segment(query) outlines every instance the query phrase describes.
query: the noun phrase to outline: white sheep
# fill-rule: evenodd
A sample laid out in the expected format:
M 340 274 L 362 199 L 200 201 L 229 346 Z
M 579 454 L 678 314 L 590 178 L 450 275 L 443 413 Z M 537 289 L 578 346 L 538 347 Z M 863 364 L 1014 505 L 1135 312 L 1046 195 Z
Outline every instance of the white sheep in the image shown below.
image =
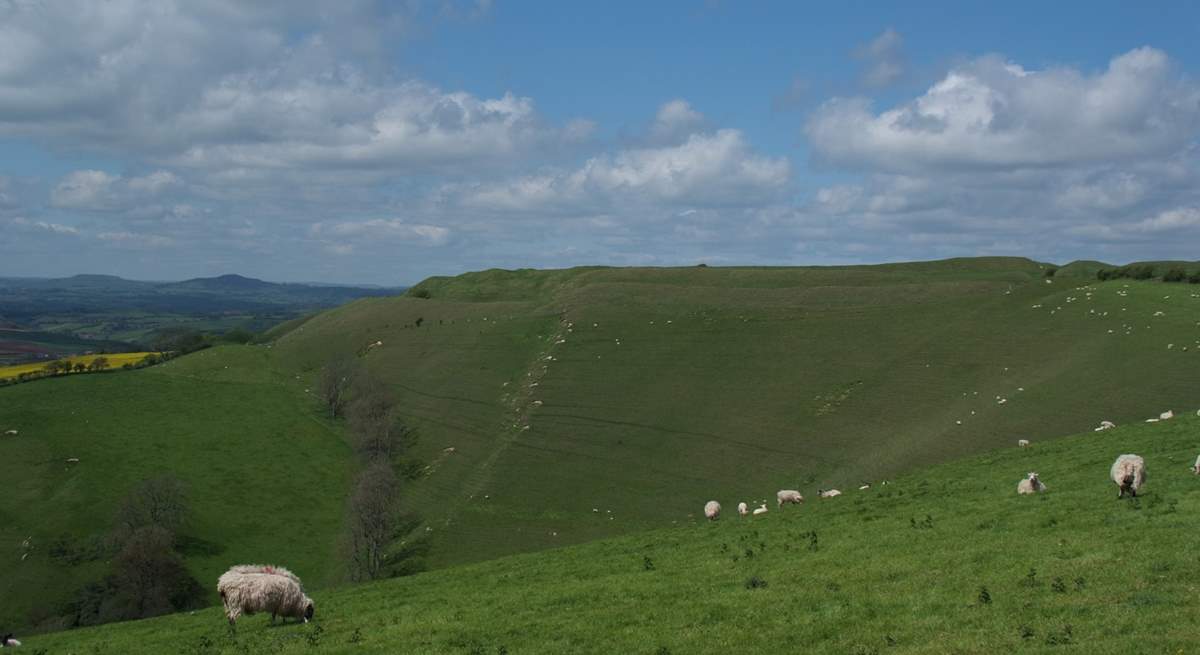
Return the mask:
M 769 512 L 765 503 L 760 506 L 760 507 L 753 510 L 752 515 L 757 516 Z
M 0 641 L 0 648 L 9 648 L 18 647 L 22 645 L 20 641 L 14 638 L 12 632 L 4 636 Z
M 777 501 L 777 507 L 782 507 L 784 503 L 799 504 L 803 503 L 803 497 L 797 490 L 779 490 L 776 495 Z
M 307 623 L 314 615 L 313 601 L 305 594 L 299 578 L 286 569 L 280 567 L 251 565 L 241 565 L 233 567 L 219 578 L 217 588 L 230 624 L 234 625 L 241 614 L 251 615 L 260 612 L 270 612 L 272 622 L 279 616 L 289 616 Z
M 1173 410 L 1168 410 L 1163 412 L 1159 415 L 1160 420 L 1168 420 L 1174 418 Z
M 1031 446 L 1030 445 L 1030 441 L 1026 439 L 1019 439 L 1017 443 L 1019 447 L 1023 448 Z
M 1115 428 L 1116 426 L 1113 422 L 1106 420 L 1102 420 L 1099 426 L 1093 431 L 1102 431 Z
M 1145 481 L 1147 476 L 1143 458 L 1133 454 L 1123 454 L 1118 457 L 1112 466 L 1110 473 L 1111 478 L 1119 488 L 1118 500 L 1128 493 L 1133 497 L 1137 497 L 1137 492 Z
M 871 484 L 869 483 L 863 483 L 858 489 L 861 491 L 865 490 L 869 490 L 871 488 Z
M 745 516 L 749 514 L 748 505 L 744 502 L 739 502 L 737 509 L 739 516 Z
M 5 435 L 10 435 L 15 436 L 19 434 L 18 430 L 14 429 L 9 429 L 4 432 Z
M 714 500 L 711 500 L 706 503 L 704 507 L 704 515 L 709 520 L 716 520 L 719 516 L 721 509 L 720 503 Z
M 839 496 L 843 493 L 836 489 L 832 489 L 830 490 L 819 490 L 818 494 L 820 498 L 831 498 Z
M 1200 456 L 1198 456 L 1196 462 L 1192 468 L 1194 475 L 1200 475 Z
M 1032 494 L 1042 492 L 1046 490 L 1046 486 L 1040 480 L 1037 472 L 1029 472 L 1026 478 L 1022 479 L 1019 483 L 1017 489 L 1018 494 Z

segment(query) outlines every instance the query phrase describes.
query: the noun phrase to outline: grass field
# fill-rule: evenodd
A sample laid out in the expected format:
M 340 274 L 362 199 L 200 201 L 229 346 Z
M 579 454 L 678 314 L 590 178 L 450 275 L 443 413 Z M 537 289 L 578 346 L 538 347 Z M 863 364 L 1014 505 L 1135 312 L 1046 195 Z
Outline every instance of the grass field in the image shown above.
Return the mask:
M 128 374 L 72 377 L 0 390 L 0 429 L 20 429 L 19 438 L 0 440 L 0 460 L 17 463 L 11 476 L 20 492 L 0 499 L 0 547 L 14 551 L 32 533 L 35 545 L 68 531 L 79 539 L 106 526 L 119 499 L 135 481 L 168 469 L 194 485 L 198 508 L 191 535 L 217 547 L 192 553 L 188 562 L 206 587 L 225 565 L 268 560 L 295 569 L 316 589 L 339 578 L 334 548 L 352 462 L 335 424 L 327 424 L 311 391 L 319 367 L 336 354 L 352 353 L 395 388 L 402 414 L 420 433 L 411 455 L 427 463 L 426 476 L 402 488 L 403 507 L 424 520 L 403 541 L 429 540 L 429 566 L 446 567 L 691 523 L 707 498 L 762 498 L 779 489 L 851 488 L 1032 438 L 1036 446 L 1064 434 L 1088 432 L 1103 419 L 1135 424 L 1164 410 L 1194 406 L 1200 375 L 1200 295 L 1189 285 L 1119 280 L 1097 284 L 1084 276 L 1044 279 L 1042 265 L 1022 259 L 976 259 L 867 267 L 807 268 L 574 269 L 566 271 L 489 271 L 426 281 L 415 290 L 430 297 L 369 298 L 281 327 L 270 346 L 217 348 Z M 30 559 L 0 562 L 0 623 L 17 626 L 31 607 L 59 599 L 94 569 L 64 570 L 37 551 Z
M 0 436 L 0 461 L 5 462 L 5 490 L 0 500 L 0 626 L 26 626 L 31 609 L 44 616 L 69 597 L 78 586 L 106 572 L 106 561 L 85 562 L 73 568 L 50 557 L 48 544 L 62 536 L 79 544 L 108 530 L 120 499 L 142 480 L 169 472 L 184 481 L 192 501 L 193 515 L 184 532 L 191 545 L 185 552 L 189 566 L 215 601 L 214 580 L 231 562 L 268 561 L 286 553 L 289 564 L 317 586 L 340 579 L 335 549 L 352 460 L 340 434 L 323 423 L 314 404 L 280 383 L 264 347 L 222 347 L 201 352 L 153 367 L 111 375 L 74 375 L 0 388 L 0 431 L 15 429 L 19 434 Z
M 1123 425 L 1114 430 L 1039 443 L 1028 449 L 1007 448 L 919 471 L 866 491 L 848 490 L 843 497 L 772 510 L 762 518 L 740 518 L 731 512 L 736 500 L 769 497 L 775 487 L 758 487 L 753 495 L 718 495 L 727 509 L 717 523 L 694 520 L 651 532 L 460 567 L 375 584 L 314 592 L 315 623 L 270 626 L 266 616 L 244 617 L 231 634 L 218 608 L 164 618 L 29 638 L 25 645 L 51 653 L 658 653 L 790 652 L 852 654 L 962 653 L 1187 653 L 1195 651 L 1195 617 L 1200 608 L 1194 541 L 1196 516 L 1200 513 L 1200 480 L 1188 469 L 1200 446 L 1200 420 L 1190 415 L 1169 422 Z M 1107 473 L 1113 458 L 1126 451 L 1144 455 L 1150 475 L 1139 499 L 1118 501 Z M 1016 483 L 1029 469 L 1039 471 L 1050 490 L 1038 496 L 1016 496 Z
M 75 356 L 52 361 L 65 361 L 73 365 L 82 363 L 86 366 L 90 366 L 95 359 L 103 357 L 109 362 L 109 369 L 118 369 L 127 364 L 135 364 L 139 363 L 148 356 L 156 353 L 144 352 L 132 352 L 130 353 L 123 353 L 88 355 Z M 50 361 L 44 361 L 34 363 L 0 367 L 0 379 L 19 377 L 22 373 L 43 371 Z
M 819 487 L 846 487 L 1030 438 L 1036 441 L 1093 428 L 1102 420 L 1130 422 L 1195 402 L 1194 391 L 1200 384 L 1200 301 L 1191 285 L 1065 277 L 1046 282 L 1042 265 L 1019 259 L 978 259 L 862 267 L 802 268 L 573 269 L 565 271 L 491 271 L 428 280 L 415 288 L 432 296 L 364 300 L 316 316 L 281 337 L 273 352 L 306 380 L 336 352 L 364 352 L 363 361 L 395 385 L 404 415 L 421 431 L 417 454 L 433 464 L 433 473 L 405 491 L 406 503 L 428 519 L 417 533 L 432 537 L 434 566 L 457 564 L 669 525 L 696 512 L 696 498 L 753 494 L 763 486 L 815 492 Z

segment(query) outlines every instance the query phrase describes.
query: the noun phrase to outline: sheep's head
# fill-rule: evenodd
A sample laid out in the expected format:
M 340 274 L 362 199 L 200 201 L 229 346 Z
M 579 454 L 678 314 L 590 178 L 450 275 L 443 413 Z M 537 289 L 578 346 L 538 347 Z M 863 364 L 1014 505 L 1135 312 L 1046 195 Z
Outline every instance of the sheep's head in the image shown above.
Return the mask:
M 314 604 L 310 601 L 307 605 L 305 610 L 304 617 L 305 622 L 307 622 L 313 618 L 314 614 Z
M 1036 482 L 1040 479 L 1038 473 L 1034 472 L 1029 472 L 1028 475 L 1028 479 L 1031 481 Z

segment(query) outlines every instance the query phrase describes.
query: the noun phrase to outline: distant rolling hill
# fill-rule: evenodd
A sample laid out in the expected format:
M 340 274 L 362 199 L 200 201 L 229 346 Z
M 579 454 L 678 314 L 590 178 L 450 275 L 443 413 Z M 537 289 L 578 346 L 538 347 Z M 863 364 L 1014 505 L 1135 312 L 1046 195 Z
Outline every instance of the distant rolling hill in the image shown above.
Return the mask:
M 77 275 L 59 279 L 0 278 L 0 316 L 8 324 L 45 332 L 69 333 L 83 338 L 128 341 L 145 341 L 157 330 L 181 326 L 204 330 L 223 331 L 238 326 L 258 331 L 301 315 L 340 305 L 362 297 L 383 296 L 402 292 L 403 288 L 356 287 L 274 283 L 237 275 L 226 275 L 175 282 L 150 282 L 129 280 L 107 275 Z

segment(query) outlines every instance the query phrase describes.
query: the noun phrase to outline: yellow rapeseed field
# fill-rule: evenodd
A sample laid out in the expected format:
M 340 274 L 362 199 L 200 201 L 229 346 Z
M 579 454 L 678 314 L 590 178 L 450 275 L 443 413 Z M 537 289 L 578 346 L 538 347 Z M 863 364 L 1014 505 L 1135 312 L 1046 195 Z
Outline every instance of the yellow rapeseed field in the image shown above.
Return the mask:
M 42 371 L 52 361 L 67 361 L 74 365 L 80 362 L 89 367 L 95 359 L 102 357 L 107 358 L 109 364 L 108 369 L 117 369 L 128 363 L 136 364 L 149 355 L 157 353 L 145 352 L 103 354 L 75 356 L 58 360 L 50 360 L 34 363 L 0 367 L 0 379 L 13 378 L 27 372 L 35 372 Z

